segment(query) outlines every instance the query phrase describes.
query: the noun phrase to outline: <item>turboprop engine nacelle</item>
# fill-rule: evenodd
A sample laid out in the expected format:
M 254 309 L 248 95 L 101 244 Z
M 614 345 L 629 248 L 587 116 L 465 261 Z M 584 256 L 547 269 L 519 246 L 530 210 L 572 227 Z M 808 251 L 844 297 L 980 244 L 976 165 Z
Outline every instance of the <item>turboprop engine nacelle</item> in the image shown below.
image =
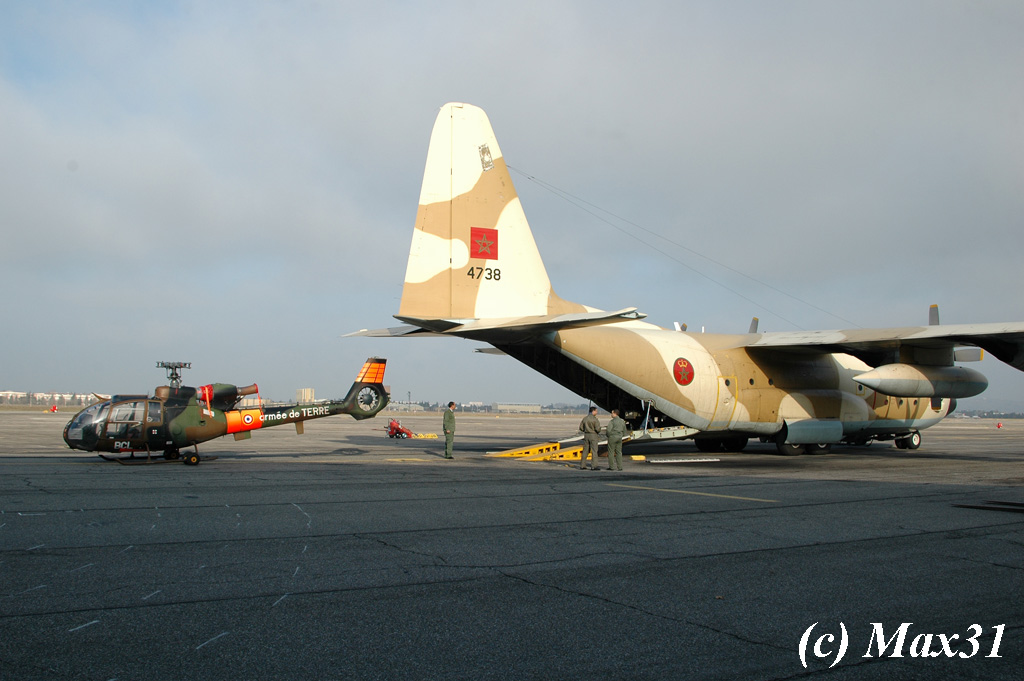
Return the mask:
M 853 377 L 853 380 L 880 393 L 896 397 L 917 397 L 962 398 L 971 397 L 979 394 L 987 388 L 988 384 L 987 378 L 978 371 L 960 366 L 931 366 L 897 363 L 882 366 Z

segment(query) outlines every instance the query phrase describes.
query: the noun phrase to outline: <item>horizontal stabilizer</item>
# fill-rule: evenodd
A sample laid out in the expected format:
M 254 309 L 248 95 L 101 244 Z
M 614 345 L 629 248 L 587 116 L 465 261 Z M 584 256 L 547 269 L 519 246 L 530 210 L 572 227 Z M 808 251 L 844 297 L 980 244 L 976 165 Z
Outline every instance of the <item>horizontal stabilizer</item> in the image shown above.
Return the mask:
M 439 337 L 445 334 L 423 329 L 417 326 L 405 325 L 401 326 L 370 330 L 364 329 L 346 334 L 341 337 L 395 337 L 426 336 Z
M 643 319 L 646 315 L 637 311 L 635 307 L 611 312 L 600 311 L 506 318 L 460 320 L 444 319 L 420 319 L 395 315 L 399 320 L 420 328 L 442 335 L 450 335 L 493 342 L 511 342 L 567 328 L 576 328 Z M 408 332 L 388 335 L 409 335 Z

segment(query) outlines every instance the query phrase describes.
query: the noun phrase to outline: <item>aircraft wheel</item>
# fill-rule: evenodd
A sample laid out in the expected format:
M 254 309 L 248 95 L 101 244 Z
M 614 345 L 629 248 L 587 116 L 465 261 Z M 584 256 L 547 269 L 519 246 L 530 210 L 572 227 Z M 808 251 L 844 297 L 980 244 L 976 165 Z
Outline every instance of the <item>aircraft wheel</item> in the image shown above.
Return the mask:
M 785 456 L 793 456 L 805 454 L 805 449 L 804 445 L 794 444 L 789 444 L 782 442 L 777 442 L 776 445 L 778 453 Z
M 166 449 L 163 454 L 164 459 L 169 460 L 176 460 L 180 458 L 180 454 L 179 450 L 175 449 Z
M 715 438 L 695 438 L 694 442 L 698 450 L 705 453 L 714 453 L 723 451 L 722 440 Z
M 806 453 L 814 455 L 820 455 L 829 454 L 831 450 L 831 444 L 812 444 L 806 446 Z
M 920 447 L 922 440 L 920 433 L 916 431 L 906 437 L 896 441 L 897 446 L 903 449 L 917 450 Z
M 722 440 L 722 450 L 728 452 L 740 452 L 744 450 L 748 443 L 748 438 L 741 436 L 730 436 Z
M 199 465 L 200 458 L 197 452 L 186 454 L 184 458 L 184 463 L 187 465 Z

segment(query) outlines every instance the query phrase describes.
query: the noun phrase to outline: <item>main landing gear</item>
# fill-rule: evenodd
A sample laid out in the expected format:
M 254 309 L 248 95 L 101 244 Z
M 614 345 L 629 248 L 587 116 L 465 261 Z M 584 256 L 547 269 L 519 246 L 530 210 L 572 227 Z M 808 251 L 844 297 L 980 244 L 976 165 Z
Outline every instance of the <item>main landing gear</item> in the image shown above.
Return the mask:
M 895 439 L 895 446 L 899 449 L 904 449 L 915 450 L 921 446 L 922 439 L 919 431 L 914 431 L 908 435 Z
M 832 446 L 830 443 L 810 444 L 788 444 L 783 441 L 776 441 L 776 447 L 778 454 L 786 456 L 793 456 L 805 454 L 814 455 L 820 455 L 829 454 Z
M 815 455 L 823 455 L 831 453 L 832 444 L 828 443 L 794 444 L 790 443 L 786 443 L 786 433 L 785 429 L 776 436 L 775 441 L 776 447 L 778 454 L 785 456 L 795 456 L 804 454 Z
M 182 458 L 184 464 L 194 466 L 199 464 L 200 460 L 197 447 L 195 444 L 192 451 L 182 455 L 177 448 L 166 449 L 164 453 L 164 458 L 168 460 L 175 460 Z M 216 457 L 207 457 L 211 459 Z
M 731 435 L 722 437 L 698 437 L 694 439 L 694 443 L 699 451 L 707 453 L 734 452 L 741 452 L 748 445 L 748 438 L 741 435 Z
M 169 448 L 164 450 L 162 458 L 155 458 L 149 450 L 145 458 L 135 456 L 133 451 L 129 457 L 119 457 L 100 454 L 99 456 L 105 460 L 110 461 L 115 461 L 124 465 L 140 465 L 171 462 L 181 460 L 184 464 L 194 466 L 199 464 L 200 460 L 197 446 L 194 446 L 193 451 L 183 454 L 176 448 Z M 216 459 L 218 457 L 204 457 L 208 461 Z
M 804 454 L 817 455 L 830 453 L 832 444 L 787 444 L 781 435 L 775 441 L 777 452 L 781 455 L 792 456 Z M 898 436 L 894 438 L 894 444 L 898 449 L 915 450 L 921 446 L 922 438 L 919 431 L 914 431 L 908 434 Z M 870 445 L 870 439 L 861 441 L 850 441 L 846 444 L 861 446 Z

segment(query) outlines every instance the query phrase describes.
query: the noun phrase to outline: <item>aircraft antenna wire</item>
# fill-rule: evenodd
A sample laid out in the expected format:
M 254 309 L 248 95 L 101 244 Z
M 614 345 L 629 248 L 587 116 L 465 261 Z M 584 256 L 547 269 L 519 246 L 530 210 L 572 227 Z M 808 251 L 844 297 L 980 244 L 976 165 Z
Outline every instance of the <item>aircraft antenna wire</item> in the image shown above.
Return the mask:
M 861 328 L 860 325 L 777 287 L 758 279 L 643 226 L 621 217 L 586 200 L 576 196 L 511 165 L 506 165 L 509 169 L 590 215 L 713 283 L 799 329 L 807 330 L 777 312 L 696 268 L 692 265 L 658 248 L 612 221 L 594 212 L 599 211 L 625 224 L 647 233 L 702 259 L 745 278 L 813 309 L 828 315 L 852 327 Z

